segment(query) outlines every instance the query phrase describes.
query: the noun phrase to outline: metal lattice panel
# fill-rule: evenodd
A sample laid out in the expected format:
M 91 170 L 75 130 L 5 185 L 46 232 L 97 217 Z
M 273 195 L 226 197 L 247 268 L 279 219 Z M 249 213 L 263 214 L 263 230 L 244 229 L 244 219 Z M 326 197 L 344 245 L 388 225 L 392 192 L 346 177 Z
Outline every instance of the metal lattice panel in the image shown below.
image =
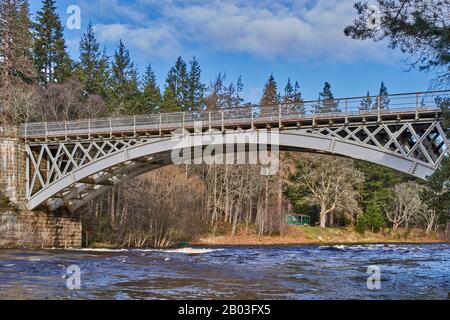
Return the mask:
M 143 173 L 171 163 L 169 145 L 166 152 L 150 153 L 138 158 L 128 158 L 128 152 L 136 147 L 157 144 L 168 145 L 169 137 L 131 137 L 102 140 L 67 141 L 34 143 L 26 146 L 27 154 L 27 199 L 32 200 L 54 187 L 62 180 L 69 178 L 71 183 L 64 187 L 55 194 L 50 192 L 45 204 L 52 210 L 64 206 L 74 210 L 113 186 Z M 407 160 L 402 171 L 421 177 L 416 171 L 418 165 L 431 171 L 437 169 L 442 160 L 449 150 L 449 145 L 439 119 L 426 121 L 412 122 L 365 123 L 346 125 L 330 125 L 322 127 L 311 127 L 307 129 L 286 128 L 283 132 L 290 135 L 294 140 L 303 141 L 298 145 L 299 151 L 307 140 L 316 137 L 328 142 L 326 148 L 310 147 L 305 148 L 353 157 L 355 154 L 335 151 L 337 142 L 345 143 L 344 148 L 352 144 L 358 147 L 356 156 L 374 150 L 382 154 L 391 155 Z M 73 174 L 84 168 L 91 167 L 103 160 L 108 161 L 108 165 L 81 179 Z M 373 162 L 399 169 L 388 163 L 383 163 L 373 160 Z M 123 155 L 119 159 L 114 158 L 119 154 Z
M 35 193 L 75 170 L 87 164 L 141 143 L 145 143 L 148 139 L 138 139 L 133 138 L 129 139 L 118 139 L 114 141 L 107 140 L 103 141 L 66 142 L 58 143 L 45 143 L 38 145 L 26 145 L 27 156 L 27 175 L 28 181 L 26 193 L 27 198 L 31 198 Z
M 449 145 L 440 121 L 434 120 L 435 121 L 415 122 L 405 122 L 361 124 L 357 126 L 345 126 L 317 128 L 308 129 L 307 132 L 314 135 L 318 135 L 333 139 L 344 141 L 350 141 L 360 145 L 364 145 L 379 149 L 388 152 L 397 154 L 405 158 L 428 166 L 437 169 L 443 158 L 447 154 L 449 149 Z

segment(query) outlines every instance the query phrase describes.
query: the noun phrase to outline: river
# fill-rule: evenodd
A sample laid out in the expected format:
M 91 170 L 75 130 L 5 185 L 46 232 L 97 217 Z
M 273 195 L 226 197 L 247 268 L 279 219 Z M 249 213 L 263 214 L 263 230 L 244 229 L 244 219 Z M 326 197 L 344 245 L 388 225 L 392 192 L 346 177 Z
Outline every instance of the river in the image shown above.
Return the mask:
M 16 250 L 0 250 L 0 299 L 450 299 L 450 244 L 380 244 L 374 245 L 286 246 L 260 247 L 187 248 L 175 250 L 82 250 L 71 251 L 55 250 L 20 251 Z M 372 265 L 378 267 L 381 275 L 380 289 L 369 290 L 367 286 L 367 268 Z M 67 267 L 72 265 L 80 269 L 80 290 L 68 290 L 67 281 L 75 278 L 67 273 Z

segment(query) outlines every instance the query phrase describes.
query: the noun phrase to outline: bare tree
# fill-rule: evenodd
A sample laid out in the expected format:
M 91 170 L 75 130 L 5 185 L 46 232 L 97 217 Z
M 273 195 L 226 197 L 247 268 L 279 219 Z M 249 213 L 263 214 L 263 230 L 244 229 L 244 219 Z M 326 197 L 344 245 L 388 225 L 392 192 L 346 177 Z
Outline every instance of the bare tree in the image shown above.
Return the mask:
M 430 208 L 429 208 L 425 206 L 420 212 L 420 214 L 419 218 L 423 221 L 425 229 L 427 234 L 429 233 L 436 228 L 438 224 L 437 224 L 439 216 L 439 214 L 436 209 Z
M 43 121 L 67 121 L 76 119 L 91 118 L 99 117 L 107 114 L 107 110 L 106 105 L 100 97 L 95 95 L 89 95 L 84 91 L 83 86 L 78 80 L 70 79 L 61 84 L 51 84 L 41 89 L 41 94 L 40 113 Z
M 392 207 L 386 210 L 386 215 L 388 219 L 393 225 L 393 231 L 397 230 L 403 223 L 407 229 L 408 228 L 413 219 L 419 215 L 422 211 L 424 206 L 420 195 L 422 190 L 422 186 L 414 182 L 407 182 L 396 185 L 393 190 L 393 196 Z
M 173 166 L 155 171 L 142 176 L 129 183 L 114 188 L 100 199 L 82 208 L 83 221 L 90 229 L 89 238 L 94 241 L 124 247 L 166 247 L 174 245 L 177 241 L 188 240 L 197 236 L 203 231 L 201 215 L 203 204 L 204 186 L 202 180 L 198 177 L 188 177 L 184 174 L 182 169 Z
M 359 185 L 363 183 L 364 177 L 362 173 L 354 168 L 352 160 L 332 156 L 318 155 L 306 155 L 301 158 L 297 171 L 296 179 L 293 185 L 295 192 L 299 194 L 300 201 L 312 205 L 318 206 L 320 210 L 320 225 L 323 229 L 327 225 L 327 221 L 332 214 L 339 212 L 344 214 L 352 213 L 359 210 L 358 197 L 359 199 Z
M 30 85 L 18 85 L 12 86 L 13 85 L 0 89 L 0 124 L 18 125 L 38 118 L 38 110 L 36 106 L 40 98 L 35 87 Z

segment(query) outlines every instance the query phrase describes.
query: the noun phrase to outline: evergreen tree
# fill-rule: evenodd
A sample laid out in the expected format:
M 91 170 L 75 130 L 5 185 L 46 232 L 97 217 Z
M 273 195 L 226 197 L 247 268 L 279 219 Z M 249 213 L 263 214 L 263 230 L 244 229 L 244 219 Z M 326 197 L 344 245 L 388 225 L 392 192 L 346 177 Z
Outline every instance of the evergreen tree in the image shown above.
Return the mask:
M 109 105 L 111 110 L 117 113 L 124 114 L 131 113 L 134 111 L 136 102 L 139 97 L 139 84 L 137 71 L 131 61 L 129 53 L 122 41 L 120 41 L 117 49 L 114 54 L 114 57 L 111 69 L 112 70 L 110 90 L 110 98 Z
M 334 97 L 331 91 L 331 85 L 327 82 L 325 82 L 323 90 L 319 95 L 319 100 L 314 106 L 314 112 L 317 113 L 323 113 L 340 112 L 337 101 L 335 101 Z
M 289 78 L 285 88 L 285 92 L 283 98 L 283 103 L 288 104 L 289 104 L 293 103 L 294 97 L 294 88 L 291 82 L 290 76 Z
M 177 100 L 175 95 L 172 90 L 169 86 L 167 86 L 164 92 L 161 107 L 161 112 L 164 113 L 174 112 L 178 112 L 180 111 L 180 107 Z
M 10 84 L 15 85 L 19 83 L 31 83 L 36 76 L 32 58 L 32 38 L 30 30 L 31 24 L 29 17 L 29 5 L 28 0 L 0 0 L 0 73 L 1 77 L 0 82 L 0 87 L 7 88 Z
M 295 113 L 303 114 L 305 113 L 305 109 L 304 104 L 301 97 L 300 87 L 298 83 L 299 82 L 295 82 L 295 85 L 293 86 L 289 77 L 286 85 L 284 95 L 282 101 L 285 106 L 290 112 Z
M 85 91 L 90 94 L 96 94 L 106 98 L 106 93 L 108 77 L 108 58 L 104 50 L 100 50 L 100 45 L 96 37 L 91 23 L 89 23 L 87 30 L 82 36 L 80 43 L 80 56 L 79 60 L 76 64 L 76 73 L 79 79 L 84 86 Z
M 362 199 L 361 199 L 364 211 L 372 205 L 377 205 L 383 211 L 387 208 L 393 187 L 397 184 L 408 181 L 412 178 L 407 175 L 386 167 L 363 161 L 355 161 L 355 166 L 359 171 L 363 172 L 366 178 L 361 191 Z
M 299 83 L 296 80 L 294 87 L 293 95 L 294 99 L 293 101 L 294 101 L 296 108 L 296 112 L 298 112 L 300 114 L 306 114 L 306 111 L 303 99 L 301 94 L 300 87 Z
M 143 113 L 153 113 L 158 112 L 161 108 L 162 99 L 160 89 L 157 84 L 156 77 L 151 65 L 149 64 L 144 75 L 143 82 L 144 87 L 142 95 L 141 103 L 140 104 L 140 109 L 136 112 Z
M 190 66 L 190 70 L 188 80 L 188 87 L 187 106 L 189 110 L 196 111 L 201 111 L 204 98 L 205 86 L 201 82 L 201 70 L 200 65 L 198 61 L 195 56 L 194 56 L 190 62 L 189 61 Z
M 66 45 L 63 33 L 64 30 L 59 17 L 56 12 L 55 0 L 42 0 L 43 6 L 36 14 L 37 20 L 34 26 L 34 58 L 38 74 L 40 75 L 40 81 L 45 84 L 53 82 L 61 83 L 71 75 L 72 67 L 72 62 L 66 51 Z
M 361 111 L 367 111 L 372 109 L 372 98 L 370 97 L 370 93 L 368 90 L 367 95 L 363 100 L 362 98 L 359 109 Z
M 443 97 L 439 96 L 435 98 L 435 100 L 436 106 L 442 110 L 442 115 L 444 119 L 443 125 L 445 132 L 446 130 L 447 138 L 450 139 L 450 97 Z
M 237 80 L 236 88 L 236 92 L 237 106 L 241 105 L 244 100 L 243 99 L 241 96 L 242 93 L 244 89 L 244 85 L 242 80 L 242 76 L 240 74 Z
M 189 91 L 189 75 L 187 70 L 187 66 L 184 60 L 180 56 L 176 62 L 174 66 L 170 70 L 167 77 L 166 82 L 167 87 L 170 88 L 175 97 L 178 104 L 182 110 L 189 110 L 189 103 L 188 99 Z
M 273 74 L 272 73 L 269 77 L 268 81 L 266 82 L 265 87 L 263 92 L 263 96 L 259 103 L 262 105 L 274 105 L 279 103 L 280 102 L 280 98 L 278 93 L 277 84 L 274 78 Z
M 266 116 L 271 115 L 275 113 L 278 114 L 278 105 L 280 102 L 280 98 L 278 93 L 277 84 L 274 78 L 273 74 L 271 74 L 268 80 L 265 85 L 262 99 L 260 100 L 261 110 L 261 115 Z
M 382 228 L 386 226 L 386 220 L 383 214 L 383 209 L 377 202 L 372 202 L 367 207 L 362 215 L 358 217 L 357 222 L 355 227 L 358 232 L 363 233 L 367 230 L 370 229 L 371 232 L 379 232 Z
M 389 106 L 390 100 L 388 96 L 388 94 L 389 94 L 385 85 L 384 82 L 381 82 L 380 90 L 379 93 L 380 105 L 380 109 L 387 109 Z M 376 101 L 373 108 L 376 109 L 378 108 L 378 101 L 377 101 Z M 378 100 L 378 98 L 376 99 Z
M 399 48 L 403 52 L 410 55 L 410 59 L 407 59 L 411 66 L 421 71 L 430 72 L 436 76 L 433 85 L 448 89 L 450 82 L 450 49 L 449 24 L 450 0 L 441 1 L 419 0 L 410 1 L 400 0 L 379 0 L 375 1 L 357 1 L 354 6 L 357 11 L 358 16 L 353 25 L 346 27 L 344 31 L 345 35 L 355 39 L 365 40 L 370 39 L 377 41 L 386 40 L 390 48 Z M 380 14 L 373 15 L 369 7 L 374 4 Z

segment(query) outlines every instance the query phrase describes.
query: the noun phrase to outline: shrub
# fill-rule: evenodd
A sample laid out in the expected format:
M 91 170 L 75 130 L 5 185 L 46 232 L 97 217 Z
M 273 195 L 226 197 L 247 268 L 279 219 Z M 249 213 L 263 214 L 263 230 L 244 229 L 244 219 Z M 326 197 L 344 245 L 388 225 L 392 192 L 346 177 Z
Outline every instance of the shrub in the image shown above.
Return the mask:
M 356 227 L 357 232 L 362 233 L 370 229 L 373 232 L 377 232 L 386 226 L 386 222 L 381 209 L 379 205 L 373 202 L 369 204 L 365 212 L 359 217 L 357 222 Z

